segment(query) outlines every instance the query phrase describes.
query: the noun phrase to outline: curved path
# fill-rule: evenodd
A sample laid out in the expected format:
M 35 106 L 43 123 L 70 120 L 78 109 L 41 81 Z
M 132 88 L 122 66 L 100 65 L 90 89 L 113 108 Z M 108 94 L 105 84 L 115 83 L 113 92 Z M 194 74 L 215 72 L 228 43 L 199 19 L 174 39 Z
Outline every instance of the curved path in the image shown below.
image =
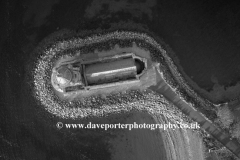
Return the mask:
M 156 70 L 157 75 L 157 79 L 158 81 L 157 85 L 148 88 L 162 95 L 168 100 L 170 101 L 187 115 L 195 121 L 199 123 L 199 125 L 216 139 L 220 142 L 234 154 L 238 157 L 240 158 L 240 145 L 236 139 L 231 139 L 230 135 L 225 132 L 221 129 L 220 129 L 205 117 L 198 111 L 194 108 L 192 107 L 185 101 L 178 96 L 166 82 L 162 77 L 161 73 L 157 72 Z

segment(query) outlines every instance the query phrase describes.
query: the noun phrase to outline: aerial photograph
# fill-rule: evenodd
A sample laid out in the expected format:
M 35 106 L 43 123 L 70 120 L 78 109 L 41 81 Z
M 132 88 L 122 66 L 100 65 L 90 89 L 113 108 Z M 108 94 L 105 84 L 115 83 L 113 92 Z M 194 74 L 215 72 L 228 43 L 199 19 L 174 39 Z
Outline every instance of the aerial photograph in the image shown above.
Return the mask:
M 0 74 L 0 160 L 240 160 L 240 5 L 237 1 L 201 0 L 0 0 Z

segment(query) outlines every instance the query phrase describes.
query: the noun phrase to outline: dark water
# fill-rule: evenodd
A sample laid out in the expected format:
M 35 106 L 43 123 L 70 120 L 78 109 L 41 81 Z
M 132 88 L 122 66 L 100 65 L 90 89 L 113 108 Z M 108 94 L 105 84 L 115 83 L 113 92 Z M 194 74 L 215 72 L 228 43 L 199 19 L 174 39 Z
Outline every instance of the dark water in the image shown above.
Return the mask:
M 240 56 L 239 52 L 240 48 L 240 18 L 239 5 L 235 3 L 218 2 L 201 2 L 193 3 L 195 2 L 183 3 L 180 1 L 170 4 L 167 1 L 162 3 L 159 7 L 161 11 L 158 18 L 159 21 L 154 24 L 156 24 L 155 29 L 159 31 L 159 33 L 175 52 L 180 60 L 181 65 L 188 76 L 192 76 L 194 81 L 202 88 L 211 89 L 213 84 L 211 78 L 213 75 L 221 85 L 232 85 L 239 81 L 240 76 Z
M 218 1 L 209 3 L 208 1 L 203 2 L 185 1 L 158 1 L 157 5 L 151 7 L 153 17 L 152 20 L 146 17 L 137 18 L 126 12 L 117 11 L 108 18 L 103 19 L 97 16 L 89 18 L 84 16 L 85 10 L 90 3 L 89 1 L 77 1 L 73 0 L 56 3 L 44 2 L 49 4 L 41 8 L 41 3 L 31 10 L 28 8 L 34 6 L 31 1 L 9 1 L 5 0 L 0 2 L 0 34 L 0 49 L 1 59 L 0 66 L 1 79 L 0 94 L 1 92 L 0 103 L 0 157 L 9 157 L 25 157 L 25 159 L 45 159 L 41 157 L 47 157 L 47 159 L 66 159 L 66 155 L 71 155 L 73 159 L 77 157 L 77 153 L 74 153 L 79 144 L 70 145 L 75 141 L 68 139 L 62 141 L 63 135 L 56 132 L 51 126 L 55 122 L 49 123 L 49 121 L 54 121 L 50 115 L 41 115 L 41 111 L 35 109 L 31 102 L 26 96 L 28 92 L 25 90 L 26 82 L 26 63 L 32 50 L 37 46 L 38 42 L 51 33 L 59 29 L 66 28 L 77 30 L 86 29 L 94 29 L 100 27 L 105 28 L 109 28 L 109 23 L 115 23 L 128 21 L 143 24 L 151 31 L 161 38 L 173 49 L 180 61 L 180 63 L 187 75 L 192 76 L 194 81 L 201 87 L 211 89 L 213 85 L 211 77 L 216 77 L 220 84 L 229 85 L 233 85 L 240 80 L 240 31 L 239 27 L 240 21 L 240 16 L 239 5 L 228 2 L 223 3 Z M 36 17 L 40 11 L 47 14 L 44 18 Z M 106 5 L 106 11 L 100 11 L 102 15 L 112 14 L 107 11 L 109 6 Z M 87 155 L 91 153 L 87 147 L 82 149 Z M 50 6 L 50 13 L 47 13 L 46 6 Z M 64 150 L 68 145 L 72 150 Z M 44 123 L 38 119 L 45 119 Z M 89 145 L 92 145 L 94 141 L 90 141 Z M 97 155 L 90 158 L 96 159 Z M 33 115 L 37 112 L 39 116 Z M 94 150 L 94 153 L 101 153 Z M 38 22 L 34 22 L 37 18 Z

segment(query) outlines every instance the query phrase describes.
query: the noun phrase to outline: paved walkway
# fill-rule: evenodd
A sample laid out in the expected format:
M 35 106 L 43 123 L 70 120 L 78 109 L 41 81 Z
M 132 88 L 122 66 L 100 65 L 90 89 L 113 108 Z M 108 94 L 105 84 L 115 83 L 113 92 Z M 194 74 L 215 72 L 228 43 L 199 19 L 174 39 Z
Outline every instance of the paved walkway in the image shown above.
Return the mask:
M 201 128 L 205 129 L 205 130 L 220 142 L 233 153 L 238 157 L 240 158 L 240 145 L 237 141 L 236 139 L 230 139 L 230 135 L 225 132 L 221 129 L 218 129 L 218 127 L 208 120 L 198 111 L 194 108 L 189 105 L 176 94 L 171 88 L 163 79 L 160 73 L 158 71 L 157 74 L 158 81 L 157 85 L 148 88 L 162 95 L 180 109 L 181 109 L 183 113 L 184 113 L 194 120 L 200 124 Z

